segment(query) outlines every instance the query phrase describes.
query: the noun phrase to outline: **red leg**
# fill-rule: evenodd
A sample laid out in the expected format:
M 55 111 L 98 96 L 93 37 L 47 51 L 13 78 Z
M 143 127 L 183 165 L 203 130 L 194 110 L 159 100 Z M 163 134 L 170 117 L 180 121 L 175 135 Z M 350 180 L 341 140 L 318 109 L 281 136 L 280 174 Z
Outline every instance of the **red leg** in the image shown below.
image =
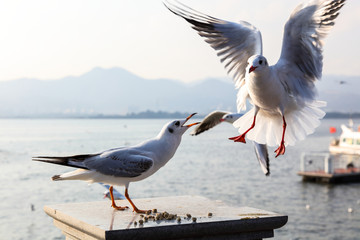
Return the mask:
M 130 198 L 128 194 L 128 190 L 129 189 L 125 188 L 125 196 L 129 202 L 132 206 L 133 207 L 133 211 L 135 211 L 137 213 L 145 213 L 148 211 L 143 210 L 139 210 L 134 204 Z
M 283 128 L 282 139 L 280 145 L 275 151 L 276 155 L 275 157 L 278 157 L 280 155 L 284 155 L 285 151 L 284 139 L 286 127 L 287 126 L 284 116 L 283 117 Z
M 128 208 L 127 206 L 123 207 L 119 206 L 117 206 L 114 200 L 113 191 L 113 186 L 110 186 L 109 190 L 112 203 L 112 207 L 117 210 L 124 210 Z
M 250 130 L 254 128 L 256 119 L 256 113 L 254 116 L 253 122 L 250 128 L 242 134 L 241 135 L 229 138 L 229 140 L 234 140 L 234 142 L 239 142 L 246 143 L 245 138 L 246 135 Z

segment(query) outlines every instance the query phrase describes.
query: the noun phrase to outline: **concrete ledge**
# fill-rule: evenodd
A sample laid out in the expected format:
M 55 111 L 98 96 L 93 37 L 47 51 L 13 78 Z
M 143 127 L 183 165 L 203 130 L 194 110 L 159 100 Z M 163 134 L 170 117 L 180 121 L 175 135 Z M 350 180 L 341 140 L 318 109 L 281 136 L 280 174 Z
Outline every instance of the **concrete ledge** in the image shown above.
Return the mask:
M 111 208 L 110 201 L 79 203 L 61 204 L 44 207 L 45 212 L 54 219 L 54 225 L 62 230 L 67 239 L 178 239 L 208 239 L 212 240 L 219 239 L 257 239 L 270 238 L 274 236 L 274 229 L 280 228 L 286 224 L 288 217 L 283 215 L 258 209 L 247 207 L 234 207 L 226 206 L 222 201 L 212 201 L 206 198 L 198 196 L 180 196 L 176 197 L 169 197 L 145 199 L 135 199 L 134 202 L 139 209 L 152 209 L 156 208 L 158 212 L 167 212 L 181 217 L 181 222 L 174 220 L 161 220 L 155 221 L 151 219 L 139 225 L 139 220 L 143 219 L 139 214 L 133 213 L 131 209 L 123 211 L 117 211 Z M 128 205 L 127 200 L 119 200 L 115 202 L 120 206 Z M 207 213 L 213 213 L 210 218 Z M 189 219 L 186 214 L 192 214 Z M 196 222 L 191 218 L 196 216 Z M 133 224 L 136 220 L 137 224 Z

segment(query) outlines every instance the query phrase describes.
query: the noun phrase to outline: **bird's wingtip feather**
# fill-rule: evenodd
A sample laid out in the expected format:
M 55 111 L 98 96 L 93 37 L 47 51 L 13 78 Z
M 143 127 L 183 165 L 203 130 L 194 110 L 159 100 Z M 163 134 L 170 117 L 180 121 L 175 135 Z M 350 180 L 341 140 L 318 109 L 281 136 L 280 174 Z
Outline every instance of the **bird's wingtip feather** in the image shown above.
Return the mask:
M 63 180 L 62 179 L 60 176 L 61 175 L 54 175 L 52 178 L 53 181 Z

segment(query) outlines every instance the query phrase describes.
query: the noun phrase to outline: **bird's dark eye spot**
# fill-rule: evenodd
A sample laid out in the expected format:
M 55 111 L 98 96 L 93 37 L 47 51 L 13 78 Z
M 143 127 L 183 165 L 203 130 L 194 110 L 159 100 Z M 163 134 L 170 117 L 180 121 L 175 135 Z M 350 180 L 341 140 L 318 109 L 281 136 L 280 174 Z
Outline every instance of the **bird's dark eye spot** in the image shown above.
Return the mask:
M 261 65 L 263 61 L 261 60 L 259 60 L 259 64 Z
M 180 124 L 179 120 L 178 122 L 177 120 L 175 123 L 175 126 L 179 126 Z
M 168 130 L 171 134 L 172 133 L 175 131 L 171 128 L 168 128 Z

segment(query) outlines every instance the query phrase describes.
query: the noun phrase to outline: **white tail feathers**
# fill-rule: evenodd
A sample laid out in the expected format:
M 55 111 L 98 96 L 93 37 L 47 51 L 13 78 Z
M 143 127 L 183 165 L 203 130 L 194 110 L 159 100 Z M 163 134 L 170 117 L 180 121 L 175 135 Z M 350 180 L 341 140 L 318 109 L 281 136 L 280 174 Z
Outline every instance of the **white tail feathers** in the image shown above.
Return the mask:
M 60 175 L 56 175 L 52 177 L 53 182 L 54 181 L 65 180 L 83 180 L 87 181 L 89 177 L 87 176 L 90 174 L 92 174 L 92 172 L 84 169 L 77 169 L 77 170 L 65 173 Z
M 316 127 L 320 126 L 320 120 L 325 116 L 325 112 L 318 108 L 326 106 L 326 102 L 320 101 L 314 101 L 306 104 L 303 108 L 295 110 L 285 114 L 285 120 L 287 124 L 285 135 L 285 145 L 294 145 L 296 141 L 303 140 L 308 135 L 314 132 Z M 260 109 L 257 116 L 254 128 L 248 132 L 246 136 L 247 138 L 260 144 L 266 144 L 269 146 L 277 146 L 280 144 L 283 130 L 283 122 L 281 114 L 275 115 L 270 115 L 261 109 Z M 233 123 L 234 127 L 238 128 L 240 134 L 244 133 L 252 124 L 254 115 L 254 108 Z

